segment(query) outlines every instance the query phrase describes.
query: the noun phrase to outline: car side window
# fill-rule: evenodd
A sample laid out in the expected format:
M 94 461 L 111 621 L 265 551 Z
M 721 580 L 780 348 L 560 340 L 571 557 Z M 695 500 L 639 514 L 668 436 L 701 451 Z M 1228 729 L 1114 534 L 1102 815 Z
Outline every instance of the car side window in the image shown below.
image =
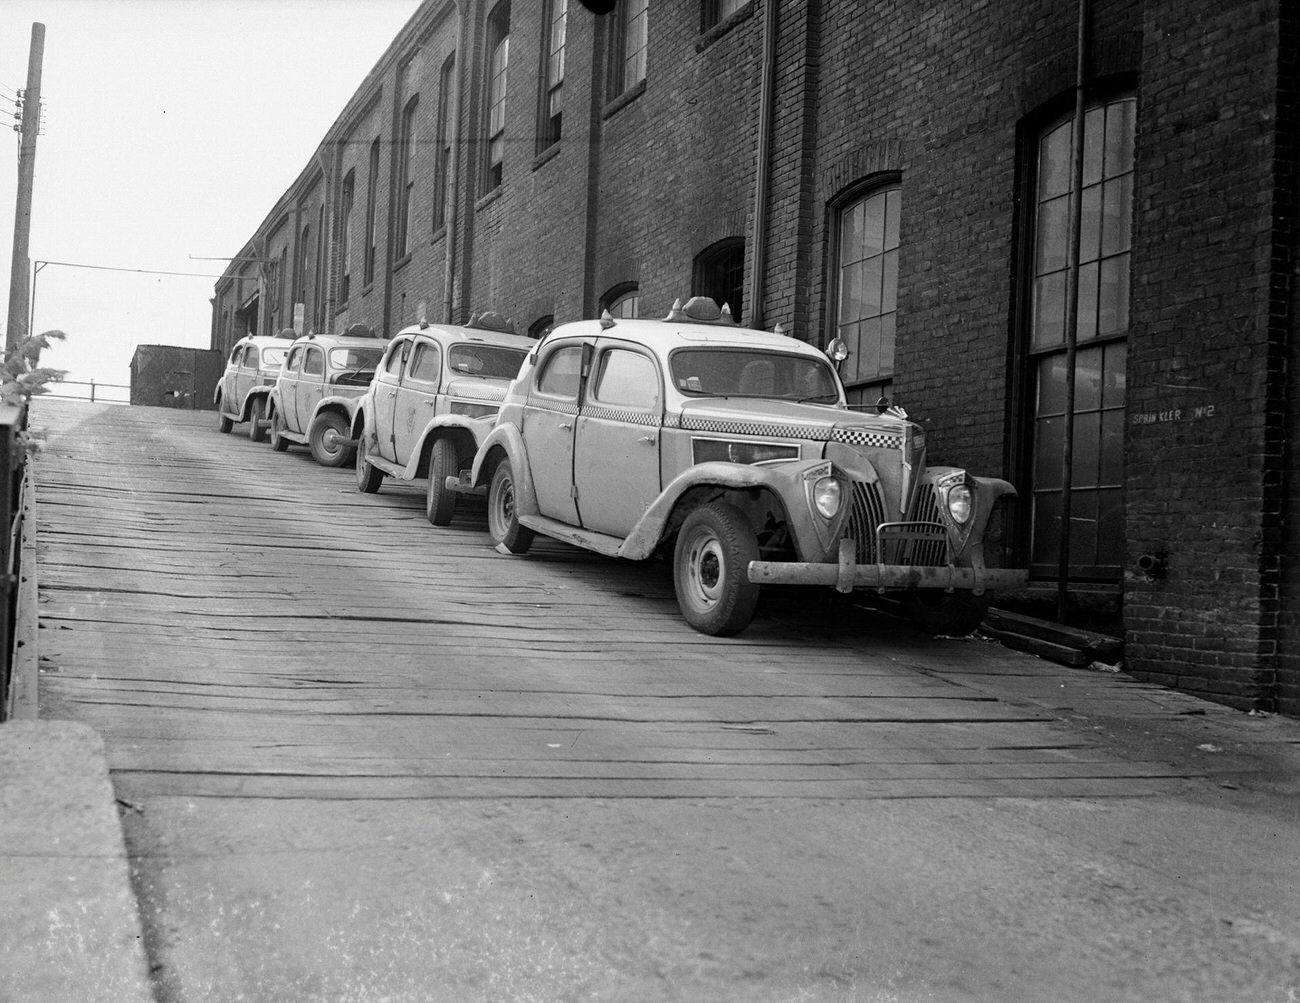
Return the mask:
M 555 350 L 544 360 L 542 370 L 538 377 L 535 385 L 538 392 L 551 396 L 574 398 L 578 396 L 580 381 L 582 345 L 568 345 Z
M 258 369 L 259 349 L 254 345 L 250 345 L 246 347 L 242 367 L 249 369 Z
M 301 361 L 303 350 L 301 347 L 295 347 L 290 351 L 285 368 L 285 373 L 296 372 Z
M 646 410 L 655 408 L 658 401 L 659 378 L 657 368 L 651 359 L 639 353 L 621 349 L 610 349 L 603 353 L 599 366 L 597 379 L 592 397 L 601 403 Z
M 403 341 L 393 344 L 390 348 L 388 354 L 384 361 L 383 372 L 395 378 L 400 378 L 402 365 L 409 342 Z
M 307 348 L 304 353 L 302 363 L 302 374 L 307 375 L 322 375 L 324 371 L 324 361 L 323 352 L 318 348 L 313 346 Z
M 232 350 L 228 365 L 238 367 L 241 363 L 244 351 L 243 346 L 237 345 Z
M 426 383 L 437 384 L 439 377 L 439 368 L 440 354 L 438 346 L 429 342 L 421 342 L 416 345 L 407 374 L 408 379 Z

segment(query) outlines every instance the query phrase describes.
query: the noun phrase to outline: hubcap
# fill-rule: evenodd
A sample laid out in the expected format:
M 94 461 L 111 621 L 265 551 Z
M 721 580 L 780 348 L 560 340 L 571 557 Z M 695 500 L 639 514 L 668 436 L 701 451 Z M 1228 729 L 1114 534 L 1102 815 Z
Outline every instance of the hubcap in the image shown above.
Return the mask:
M 706 607 L 714 605 L 719 601 L 723 576 L 723 564 L 721 550 L 718 539 L 710 534 L 701 534 L 692 540 L 688 553 L 687 574 L 690 590 L 699 604 Z

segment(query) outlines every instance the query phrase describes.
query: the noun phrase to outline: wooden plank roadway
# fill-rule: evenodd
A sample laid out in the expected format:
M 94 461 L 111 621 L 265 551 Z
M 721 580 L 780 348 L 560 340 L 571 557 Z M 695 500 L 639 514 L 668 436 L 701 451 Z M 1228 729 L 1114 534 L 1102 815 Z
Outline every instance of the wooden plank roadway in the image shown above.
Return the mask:
M 667 566 L 612 561 L 542 540 L 527 559 L 499 554 L 488 545 L 482 507 L 463 506 L 451 528 L 434 529 L 423 518 L 422 486 L 386 485 L 377 497 L 356 493 L 351 471 L 323 469 L 297 449 L 281 455 L 238 434 L 220 436 L 212 413 L 37 400 L 31 426 L 47 438 L 36 462 L 42 716 L 76 716 L 104 735 L 115 782 L 124 798 L 145 794 L 256 798 L 874 798 L 1133 795 L 1161 791 L 1182 771 L 1163 764 L 1120 760 L 1033 703 L 1001 700 L 970 680 L 1039 673 L 1042 663 L 996 646 L 927 639 L 887 616 L 805 593 L 769 593 L 754 625 L 738 639 L 712 639 L 689 630 L 677 613 Z

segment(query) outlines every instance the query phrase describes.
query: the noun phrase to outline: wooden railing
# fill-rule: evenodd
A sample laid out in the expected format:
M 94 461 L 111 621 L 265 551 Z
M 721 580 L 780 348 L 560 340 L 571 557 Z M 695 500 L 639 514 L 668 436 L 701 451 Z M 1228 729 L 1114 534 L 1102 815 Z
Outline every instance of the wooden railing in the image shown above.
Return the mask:
M 0 564 L 0 720 L 35 716 L 35 624 L 23 623 L 30 596 L 24 580 L 29 569 L 24 567 L 24 526 L 30 502 L 26 442 L 27 406 L 0 405 L 0 539 L 4 540 Z M 29 672 L 26 663 L 28 656 L 32 661 Z
M 130 385 L 103 384 L 92 380 L 87 382 L 63 380 L 47 386 L 47 395 L 55 398 L 87 400 L 93 403 L 115 403 L 128 404 L 130 400 Z M 78 391 L 70 388 L 89 388 Z M 125 393 L 113 393 L 113 391 L 122 391 Z

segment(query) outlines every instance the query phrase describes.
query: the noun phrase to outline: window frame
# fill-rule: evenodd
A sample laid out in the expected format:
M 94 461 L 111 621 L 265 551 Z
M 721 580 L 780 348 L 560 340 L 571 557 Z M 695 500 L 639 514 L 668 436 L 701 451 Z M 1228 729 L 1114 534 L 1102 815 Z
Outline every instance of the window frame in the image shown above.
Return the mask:
M 826 343 L 838 337 L 848 342 L 841 333 L 846 323 L 841 315 L 844 277 L 843 245 L 845 216 L 855 208 L 881 196 L 885 197 L 884 237 L 879 254 L 869 256 L 883 258 L 892 252 L 896 263 L 901 259 L 902 237 L 901 223 L 904 188 L 901 172 L 890 172 L 864 179 L 848 187 L 829 203 L 826 332 Z M 851 403 L 867 406 L 891 395 L 896 372 L 898 295 L 902 273 L 895 263 L 892 294 L 893 309 L 880 311 L 870 316 L 862 315 L 852 322 L 857 324 L 890 316 L 894 323 L 888 372 L 880 365 L 868 377 L 844 375 L 844 362 L 839 367 L 847 398 Z M 899 222 L 895 229 L 895 243 L 890 247 L 885 245 L 889 231 L 889 195 L 897 193 Z M 881 261 L 881 306 L 886 299 L 885 276 L 886 261 Z M 870 259 L 865 256 L 858 261 L 865 262 Z M 884 342 L 882 333 L 882 356 Z
M 481 183 L 481 194 L 486 195 L 496 190 L 504 183 L 506 102 L 508 90 L 509 49 L 511 23 L 511 0 L 499 0 L 488 12 L 486 22 L 487 40 L 484 59 L 483 142 L 484 152 Z
M 351 287 L 351 260 L 353 243 L 351 231 L 355 197 L 355 168 L 350 168 L 344 176 L 341 189 L 340 226 L 341 231 L 340 264 L 341 271 L 340 280 L 339 299 L 342 304 L 346 304 L 350 299 Z
M 456 74 L 456 54 L 453 50 L 444 62 L 440 71 L 436 118 L 437 163 L 434 178 L 432 217 L 432 229 L 435 234 L 446 228 L 449 179 L 453 154 L 453 114 Z
M 539 71 L 539 85 L 536 153 L 540 155 L 559 143 L 562 136 L 563 102 L 567 32 L 568 0 L 544 0 L 542 7 L 541 65 Z
M 411 240 L 413 229 L 415 171 L 413 161 L 418 149 L 416 130 L 420 95 L 415 94 L 406 102 L 402 112 L 399 143 L 397 154 L 398 173 L 396 188 L 398 201 L 395 213 L 396 230 L 395 241 L 396 260 L 400 263 L 412 254 Z
M 648 23 L 649 0 L 618 0 L 617 5 L 609 17 L 608 56 L 606 71 L 606 101 L 612 101 L 635 92 L 647 81 L 649 40 Z
M 377 136 L 371 143 L 369 154 L 366 213 L 366 241 L 363 266 L 363 285 L 367 288 L 373 284 L 377 267 L 377 242 L 378 208 L 377 203 L 380 162 L 380 140 Z

